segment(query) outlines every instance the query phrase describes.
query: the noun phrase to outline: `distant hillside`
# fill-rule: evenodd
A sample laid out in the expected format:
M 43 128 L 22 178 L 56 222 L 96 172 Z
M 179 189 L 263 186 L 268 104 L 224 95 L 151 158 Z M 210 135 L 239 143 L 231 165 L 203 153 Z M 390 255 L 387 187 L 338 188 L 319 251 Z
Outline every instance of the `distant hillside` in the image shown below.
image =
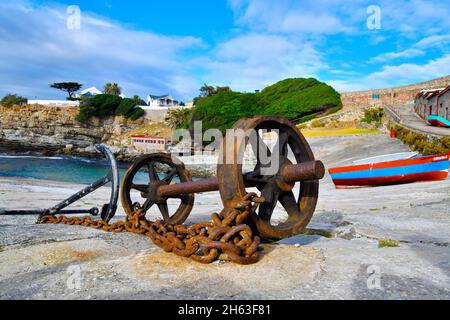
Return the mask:
M 342 104 L 340 94 L 331 87 L 313 78 L 294 78 L 284 80 L 266 88 L 261 93 L 243 93 L 231 91 L 220 92 L 208 97 L 197 99 L 195 108 L 192 116 L 191 123 L 195 120 L 203 120 L 203 127 L 205 130 L 211 128 L 218 128 L 223 131 L 230 127 L 238 120 L 242 118 L 248 118 L 260 115 L 280 115 L 297 122 L 307 121 L 313 118 L 318 114 L 336 112 L 342 108 Z

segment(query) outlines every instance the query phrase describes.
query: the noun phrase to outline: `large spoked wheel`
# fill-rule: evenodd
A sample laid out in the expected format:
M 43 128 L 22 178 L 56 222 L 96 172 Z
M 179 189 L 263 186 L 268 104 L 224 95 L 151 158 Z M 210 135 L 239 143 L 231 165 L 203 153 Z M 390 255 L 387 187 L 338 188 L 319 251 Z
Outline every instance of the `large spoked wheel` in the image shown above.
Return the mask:
M 187 182 L 191 181 L 191 176 L 180 161 L 174 162 L 170 154 L 158 153 L 156 154 L 146 155 L 138 159 L 127 171 L 122 181 L 121 192 L 121 201 L 126 214 L 129 216 L 139 209 L 149 215 L 151 207 L 158 207 L 157 217 L 163 219 L 165 223 L 174 224 L 181 224 L 185 222 L 189 215 L 193 207 L 194 201 L 194 194 L 186 194 L 170 197 L 162 197 L 157 193 L 160 186 Z M 174 211 L 173 215 L 169 211 Z M 177 210 L 169 210 L 175 208 Z
M 318 198 L 319 180 L 285 184 L 280 176 L 280 172 L 284 165 L 314 161 L 314 156 L 309 145 L 297 127 L 287 119 L 277 116 L 261 117 L 250 119 L 243 119 L 237 122 L 232 129 L 246 131 L 248 138 L 244 139 L 234 136 L 231 142 L 229 135 L 224 139 L 219 159 L 218 175 L 220 191 L 224 206 L 231 208 L 235 207 L 247 192 L 246 186 L 256 187 L 265 199 L 264 203 L 260 205 L 259 211 L 251 216 L 251 223 L 262 238 L 268 241 L 280 240 L 300 233 L 309 223 L 315 210 Z M 248 149 L 250 145 L 256 158 L 256 166 L 248 172 L 243 172 L 243 164 L 244 150 Z M 287 218 L 282 221 L 273 218 L 273 214 L 278 202 L 287 211 Z M 262 132 L 269 132 L 269 136 L 275 137 L 273 150 L 263 141 Z M 248 132 L 254 132 L 253 139 L 248 137 Z M 298 189 L 297 196 L 293 193 Z

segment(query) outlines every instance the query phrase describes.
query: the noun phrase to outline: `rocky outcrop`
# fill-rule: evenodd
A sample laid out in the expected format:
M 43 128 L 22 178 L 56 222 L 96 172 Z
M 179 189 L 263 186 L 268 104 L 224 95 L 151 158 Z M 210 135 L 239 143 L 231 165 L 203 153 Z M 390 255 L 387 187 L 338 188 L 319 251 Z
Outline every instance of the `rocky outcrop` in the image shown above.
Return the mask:
M 85 155 L 96 154 L 93 145 L 97 143 L 104 143 L 110 146 L 116 154 L 123 154 L 132 155 L 136 152 L 131 148 L 129 139 L 124 140 L 120 138 L 125 133 L 140 128 L 144 123 L 144 119 L 134 122 L 121 116 L 113 116 L 102 119 L 94 118 L 84 125 L 75 119 L 78 112 L 78 107 L 65 107 L 34 105 L 26 106 L 4 107 L 0 106 L 0 144 L 10 149 L 21 150 L 35 150 L 56 153 L 63 153 Z

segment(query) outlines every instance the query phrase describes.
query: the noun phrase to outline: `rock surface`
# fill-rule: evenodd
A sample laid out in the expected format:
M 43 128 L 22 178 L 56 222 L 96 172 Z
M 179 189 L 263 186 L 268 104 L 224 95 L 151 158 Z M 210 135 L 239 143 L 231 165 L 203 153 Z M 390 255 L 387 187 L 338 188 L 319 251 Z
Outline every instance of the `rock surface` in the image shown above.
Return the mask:
M 138 129 L 147 123 L 147 119 L 140 119 L 134 122 L 121 116 L 110 116 L 103 119 L 93 118 L 86 124 L 79 123 L 76 119 L 78 112 L 78 107 L 63 107 L 35 105 L 4 107 L 0 106 L 0 144 L 11 150 L 32 150 L 54 152 L 76 155 L 84 155 L 88 156 L 97 155 L 93 147 L 95 143 L 105 143 L 112 148 L 115 153 L 123 159 L 125 155 L 131 158 L 137 156 L 136 152 L 131 146 L 131 142 L 128 136 L 123 137 L 125 133 Z
M 147 237 L 131 234 L 111 234 L 80 227 L 43 225 L 36 225 L 34 217 L 0 217 L 0 299 L 272 299 L 450 299 L 450 178 L 446 181 L 357 190 L 335 190 L 328 175 L 321 184 L 319 202 L 309 228 L 320 232 L 293 237 L 272 245 L 265 245 L 261 262 L 251 266 L 240 266 L 229 263 L 219 263 L 204 265 L 164 252 L 151 243 Z M 380 154 L 408 150 L 402 144 L 385 136 L 376 135 L 339 138 L 310 139 L 316 158 L 323 160 L 327 167 L 348 163 L 353 160 Z M 43 181 L 0 178 L 0 208 L 45 208 L 80 188 L 76 185 Z M 203 221 L 222 207 L 218 193 L 197 194 L 195 208 L 188 222 Z M 105 202 L 108 198 L 109 189 L 102 189 L 77 205 L 81 207 L 90 207 Z M 399 247 L 379 248 L 379 239 L 391 239 L 399 241 Z M 278 205 L 274 217 L 283 220 L 284 210 Z M 123 211 L 121 207 L 116 219 L 123 219 Z M 156 213 L 152 211 L 150 218 L 156 217 Z

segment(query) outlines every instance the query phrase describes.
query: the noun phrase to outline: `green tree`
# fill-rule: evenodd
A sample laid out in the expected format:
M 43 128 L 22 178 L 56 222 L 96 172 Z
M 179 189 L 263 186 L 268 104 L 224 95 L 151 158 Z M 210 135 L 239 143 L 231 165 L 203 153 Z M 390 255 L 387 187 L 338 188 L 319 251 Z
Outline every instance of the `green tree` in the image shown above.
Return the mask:
M 107 83 L 104 87 L 104 88 L 103 92 L 106 94 L 118 96 L 121 95 L 122 91 L 121 87 L 116 83 Z
M 17 95 L 18 94 L 8 94 L 0 100 L 0 105 L 8 107 L 11 107 L 15 105 L 19 105 L 20 106 L 28 103 L 28 99 Z
M 135 121 L 142 117 L 145 113 L 145 112 L 142 108 L 138 107 L 137 106 L 134 110 L 134 111 L 130 118 L 133 121 Z
M 59 83 L 54 83 L 49 86 L 52 88 L 53 88 L 67 92 L 69 96 L 68 98 L 71 99 L 73 98 L 74 93 L 81 89 L 83 86 L 82 84 L 75 82 L 61 82 Z
M 111 115 L 114 115 L 116 112 L 116 110 L 122 101 L 122 99 L 120 96 L 109 94 L 103 94 L 101 95 L 97 95 L 91 98 L 91 103 L 93 107 L 94 107 L 96 111 L 96 115 L 100 117 Z
M 136 103 L 134 100 L 134 99 L 125 98 L 124 100 L 123 98 L 120 104 L 116 110 L 116 114 L 122 115 L 126 117 L 131 117 L 131 116 L 134 112 L 135 106 L 136 108 Z
M 76 118 L 77 120 L 78 121 L 82 123 L 86 123 L 90 118 L 96 116 L 96 109 L 92 106 L 91 102 L 91 98 L 87 97 L 81 97 L 80 103 L 79 106 L 79 113 Z
M 226 86 L 220 87 L 215 87 L 204 84 L 200 89 L 200 96 L 198 97 L 203 98 L 210 97 L 219 93 L 224 92 L 231 92 L 231 91 L 230 87 Z
M 88 121 L 90 118 L 95 116 L 100 118 L 111 115 L 121 115 L 134 121 L 140 118 L 145 112 L 142 108 L 136 106 L 135 102 L 131 99 L 127 98 L 123 99 L 119 96 L 107 94 L 101 94 L 93 97 L 83 97 L 80 102 L 80 106 L 79 113 L 77 117 L 77 120 L 84 123 Z
M 286 79 L 266 88 L 260 92 L 252 93 L 245 93 L 235 92 L 226 87 L 217 87 L 212 90 L 210 86 L 205 86 L 200 90 L 203 96 L 197 97 L 194 101 L 195 106 L 190 123 L 202 119 L 204 131 L 211 128 L 217 128 L 223 131 L 229 128 L 238 120 L 242 118 L 249 118 L 259 115 L 280 115 L 294 121 L 303 120 L 307 118 L 312 119 L 320 114 L 335 112 L 342 108 L 342 104 L 340 94 L 331 87 L 313 78 L 304 79 L 302 78 L 295 78 L 293 79 Z
M 200 97 L 203 98 L 209 97 L 215 94 L 215 88 L 206 84 L 204 84 L 200 89 Z
M 134 95 L 133 98 L 133 100 L 135 104 L 135 105 L 139 106 L 137 105 L 144 105 L 145 103 L 140 97 L 139 95 Z
M 188 122 L 191 115 L 191 110 L 189 109 L 169 109 L 169 110 L 165 119 L 166 122 L 170 127 L 175 128 L 180 126 Z

